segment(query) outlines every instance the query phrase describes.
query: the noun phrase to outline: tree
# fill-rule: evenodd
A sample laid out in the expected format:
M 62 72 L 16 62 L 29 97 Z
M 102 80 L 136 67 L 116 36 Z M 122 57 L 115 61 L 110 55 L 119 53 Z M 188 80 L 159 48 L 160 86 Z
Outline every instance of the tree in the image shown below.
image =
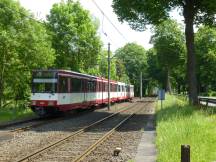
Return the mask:
M 99 66 L 100 76 L 107 78 L 108 78 L 108 51 L 106 50 L 102 50 L 102 51 L 99 58 L 98 63 Z M 116 80 L 117 79 L 116 74 L 116 65 L 114 60 L 112 59 L 111 58 L 110 69 L 110 77 L 112 80 Z M 110 56 L 112 57 L 113 55 L 111 52 Z
M 151 78 L 150 79 L 148 83 L 148 91 L 151 92 L 154 87 L 158 87 L 158 85 L 162 88 L 164 88 L 165 90 L 166 84 L 166 73 L 163 68 L 161 68 L 158 62 L 158 59 L 156 51 L 153 47 L 146 52 L 147 58 L 147 78 Z
M 31 76 L 31 70 L 35 68 L 44 68 L 52 65 L 54 61 L 55 57 L 54 52 L 51 46 L 50 38 L 46 32 L 45 26 L 40 23 L 36 22 L 30 14 L 16 2 L 12 0 L 2 0 L 0 3 L 1 8 L 0 11 L 1 18 L 0 16 L 0 107 L 2 107 L 2 100 L 5 101 L 6 100 L 23 99 L 29 95 Z
M 144 79 L 146 76 L 146 70 L 147 66 L 146 59 L 146 53 L 145 49 L 141 46 L 136 44 L 137 43 L 128 43 L 123 47 L 116 50 L 115 54 L 117 58 L 117 59 L 122 61 L 125 67 L 128 78 L 129 76 L 130 81 L 134 86 L 135 84 L 135 94 L 138 95 L 140 90 L 139 88 L 140 86 L 140 71 L 141 73 L 142 71 Z M 146 87 L 144 84 L 143 86 L 144 90 Z
M 47 24 L 48 28 L 51 32 L 52 38 L 52 45 L 55 50 L 57 55 L 56 62 L 57 68 L 71 69 L 77 71 L 87 71 L 91 66 L 96 64 L 97 59 L 101 49 L 101 42 L 97 33 L 98 21 L 93 21 L 88 11 L 83 8 L 79 2 L 68 1 L 66 2 L 62 2 L 58 4 L 54 4 L 51 10 L 50 15 L 47 16 L 48 20 Z
M 116 72 L 117 80 L 118 80 L 125 83 L 130 83 L 130 80 L 127 74 L 126 68 L 123 61 L 117 58 L 115 61 L 116 68 Z
M 185 55 L 184 40 L 183 34 L 180 28 L 178 23 L 172 20 L 167 20 L 155 27 L 154 32 L 154 34 L 151 39 L 151 43 L 153 43 L 154 47 L 155 48 L 158 60 L 158 64 L 160 65 L 161 69 L 164 69 L 166 73 L 166 89 L 170 94 L 171 92 L 171 83 L 170 79 L 172 71 L 177 70 L 177 66 L 183 65 L 182 68 L 184 68 Z
M 216 29 L 208 26 L 202 26 L 198 31 L 195 36 L 196 47 L 197 55 L 197 65 L 198 69 L 197 73 L 198 75 L 199 91 L 202 92 L 208 92 L 210 89 L 216 91 L 216 81 L 214 76 L 216 76 L 215 66 L 216 64 Z
M 215 25 L 216 23 L 215 19 L 216 11 L 216 5 L 215 0 L 207 0 L 209 1 L 201 0 L 166 0 L 168 1 L 160 0 L 144 0 L 146 1 L 134 0 L 133 2 L 129 0 L 113 0 L 113 4 L 114 12 L 117 14 L 120 21 L 127 21 L 132 28 L 138 30 L 144 30 L 147 25 L 151 24 L 155 25 L 159 24 L 165 20 L 169 17 L 169 12 L 174 9 L 178 8 L 181 9 L 181 13 L 184 17 L 185 27 L 185 31 L 187 54 L 187 74 L 189 90 L 189 100 L 191 104 L 197 104 L 198 102 L 197 86 L 196 69 L 196 61 L 194 43 L 194 33 L 193 24 L 204 24 Z

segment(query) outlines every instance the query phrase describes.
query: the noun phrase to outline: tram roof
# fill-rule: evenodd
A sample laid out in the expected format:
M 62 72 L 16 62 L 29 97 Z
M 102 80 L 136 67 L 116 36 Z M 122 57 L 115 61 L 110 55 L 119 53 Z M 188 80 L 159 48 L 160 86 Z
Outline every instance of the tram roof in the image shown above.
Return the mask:
M 94 75 L 85 74 L 73 71 L 60 69 L 35 69 L 37 70 L 33 70 L 33 72 L 38 72 L 36 71 L 40 72 L 44 72 L 42 71 L 46 72 L 50 72 L 48 71 L 52 72 L 56 72 L 66 74 L 74 74 L 81 77 L 87 77 L 93 79 L 103 80 L 107 81 L 107 79 L 103 77 L 93 76 Z M 118 83 L 118 81 L 110 80 L 111 83 Z

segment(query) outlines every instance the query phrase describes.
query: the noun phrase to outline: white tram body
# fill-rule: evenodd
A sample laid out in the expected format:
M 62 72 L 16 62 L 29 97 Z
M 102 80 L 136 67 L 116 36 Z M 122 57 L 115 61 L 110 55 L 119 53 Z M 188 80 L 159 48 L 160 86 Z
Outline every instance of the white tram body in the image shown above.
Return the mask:
M 41 116 L 55 112 L 72 110 L 73 109 L 83 109 L 99 105 L 108 103 L 108 80 L 104 78 L 79 73 L 71 71 L 61 70 L 33 70 L 32 84 L 31 105 L 32 110 Z M 110 102 L 116 102 L 124 100 L 131 100 L 134 96 L 134 89 L 133 85 L 128 85 L 124 83 L 115 81 L 110 81 Z

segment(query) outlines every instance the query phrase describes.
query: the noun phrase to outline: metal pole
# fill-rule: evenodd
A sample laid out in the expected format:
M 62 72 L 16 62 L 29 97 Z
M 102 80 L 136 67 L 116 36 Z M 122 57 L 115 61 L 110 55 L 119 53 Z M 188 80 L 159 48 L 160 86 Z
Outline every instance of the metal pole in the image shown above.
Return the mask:
M 140 74 L 140 99 L 142 99 L 142 71 Z
M 111 62 L 110 57 L 110 43 L 108 43 L 108 110 L 110 110 L 110 60 Z
M 161 98 L 161 109 L 163 109 L 163 100 Z

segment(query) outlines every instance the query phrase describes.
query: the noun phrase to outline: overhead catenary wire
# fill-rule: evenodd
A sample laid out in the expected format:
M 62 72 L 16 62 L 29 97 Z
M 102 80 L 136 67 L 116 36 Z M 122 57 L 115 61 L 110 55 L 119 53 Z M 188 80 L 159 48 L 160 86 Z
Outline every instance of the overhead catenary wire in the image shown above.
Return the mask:
M 124 35 L 115 25 L 110 19 L 103 11 L 100 7 L 96 2 L 97 1 L 93 0 L 92 1 L 98 9 L 110 23 L 119 34 L 120 35 L 121 35 L 123 39 L 127 42 L 128 42 L 128 41 Z
M 105 16 L 103 12 L 102 14 L 102 19 L 101 30 L 101 34 L 102 32 L 105 37 L 106 35 L 106 38 L 110 41 L 108 42 L 112 42 L 112 44 L 115 44 L 108 34 L 104 31 L 104 18 Z
M 41 24 L 44 25 L 44 22 L 36 19 L 35 18 L 31 16 L 21 12 L 13 9 L 8 6 L 4 5 L 5 4 L 0 3 L 0 8 L 6 8 L 14 13 L 17 13 L 21 15 L 26 18 Z M 102 28 L 104 35 L 109 39 L 110 43 L 111 41 L 113 46 L 115 44 L 112 39 L 111 39 L 107 33 L 106 34 Z M 88 47 L 92 49 L 96 52 L 98 52 L 98 50 L 90 46 Z

